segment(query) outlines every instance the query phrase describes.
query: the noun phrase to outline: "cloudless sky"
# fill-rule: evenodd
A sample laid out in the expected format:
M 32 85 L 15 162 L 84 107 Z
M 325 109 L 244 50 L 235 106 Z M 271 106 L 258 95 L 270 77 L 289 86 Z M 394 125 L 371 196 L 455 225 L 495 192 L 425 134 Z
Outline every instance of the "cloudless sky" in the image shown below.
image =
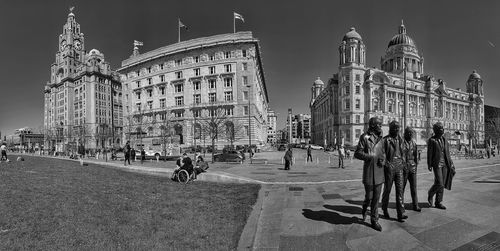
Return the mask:
M 484 80 L 486 104 L 500 107 L 500 62 L 500 1 L 403 1 L 356 1 L 310 0 L 306 1 L 248 0 L 226 0 L 216 1 L 202 0 L 80 1 L 71 0 L 29 1 L 0 0 L 0 129 L 2 135 L 13 134 L 15 129 L 27 126 L 35 128 L 43 124 L 43 89 L 50 76 L 50 66 L 55 60 L 55 54 L 58 48 L 58 37 L 67 18 L 69 6 L 75 6 L 76 19 L 85 35 L 85 47 L 88 52 L 94 47 L 103 53 L 115 70 L 132 54 L 132 40 L 144 41 L 143 52 L 177 42 L 177 17 L 190 29 L 182 34 L 182 40 L 233 32 L 233 10 L 244 16 L 245 23 L 237 22 L 237 31 L 251 31 L 260 40 L 263 63 L 271 108 L 278 113 L 278 128 L 284 127 L 288 107 L 295 113 L 309 113 L 310 89 L 314 80 L 319 76 L 326 83 L 333 74 L 338 72 L 338 47 L 344 34 L 353 26 L 360 33 L 367 48 L 367 66 L 380 68 L 380 59 L 385 53 L 389 40 L 396 34 L 402 18 L 409 34 L 414 39 L 420 52 L 424 57 L 424 72 L 445 80 L 448 87 L 465 89 L 465 83 L 472 70 L 477 70 Z

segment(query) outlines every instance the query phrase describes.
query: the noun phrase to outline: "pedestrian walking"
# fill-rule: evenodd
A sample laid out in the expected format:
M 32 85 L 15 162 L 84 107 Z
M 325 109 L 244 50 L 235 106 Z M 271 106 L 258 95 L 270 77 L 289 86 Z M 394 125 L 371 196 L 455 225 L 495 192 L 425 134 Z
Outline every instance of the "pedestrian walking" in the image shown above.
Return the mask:
M 285 161 L 285 166 L 284 170 L 290 170 L 290 167 L 292 164 L 293 155 L 291 147 L 289 146 L 286 152 L 284 157 Z
M 128 141 L 127 141 L 125 146 L 124 147 L 124 154 L 125 156 L 124 165 L 126 165 L 127 161 L 130 166 L 131 149 L 130 146 L 130 142 Z
M 429 139 L 427 146 L 428 150 L 427 155 L 427 162 L 429 171 L 434 171 L 434 183 L 428 192 L 428 200 L 429 206 L 432 206 L 432 202 L 434 195 L 436 195 L 434 207 L 445 210 L 447 208 L 442 204 L 444 193 L 444 188 L 451 190 L 452 179 L 455 174 L 455 168 L 450 156 L 449 149 L 449 144 L 444 137 L 444 128 L 442 122 L 438 122 L 433 125 L 434 136 Z
M 136 154 L 136 152 L 134 148 L 131 148 L 130 156 L 132 160 L 132 162 L 135 162 Z
M 362 214 L 363 220 L 365 220 L 368 206 L 371 208 L 371 227 L 378 231 L 382 231 L 382 228 L 378 222 L 379 217 L 378 212 L 378 208 L 382 185 L 384 182 L 383 153 L 377 150 L 377 145 L 382 139 L 381 135 L 382 131 L 381 127 L 382 123 L 380 119 L 376 117 L 372 117 L 369 121 L 369 127 L 367 131 L 360 136 L 356 150 L 353 157 L 364 161 L 362 181 L 365 189 L 365 198 L 362 207 Z
M 404 140 L 405 152 L 404 156 L 406 164 L 404 171 L 403 186 L 403 203 L 404 201 L 404 193 L 406 185 L 409 181 L 410 187 L 410 191 L 412 200 L 413 210 L 418 212 L 422 211 L 418 204 L 417 187 L 417 168 L 419 160 L 417 154 L 417 145 L 413 139 L 414 131 L 411 127 L 406 127 L 404 133 Z
M 345 151 L 343 145 L 340 145 L 338 148 L 338 154 L 339 164 L 339 168 L 345 169 L 344 164 Z
M 312 153 L 311 155 L 312 148 L 311 150 L 311 145 L 308 145 L 307 152 L 307 161 L 305 162 L 309 162 L 309 159 L 312 163 L 313 162 Z
M 8 160 L 7 155 L 7 148 L 5 143 L 4 141 L 0 147 L 1 154 L 0 161 L 3 160 L 7 161 Z
M 389 123 L 389 135 L 385 136 L 382 143 L 385 156 L 384 174 L 385 178 L 384 191 L 382 197 L 382 207 L 385 218 L 390 218 L 388 211 L 389 198 L 393 183 L 396 191 L 396 201 L 397 221 L 402 222 L 409 217 L 403 213 L 405 212 L 403 201 L 403 170 L 405 169 L 403 140 L 399 134 L 400 128 L 400 124 L 396 120 Z
M 141 163 L 142 165 L 145 160 L 146 155 L 145 157 L 146 154 L 144 148 L 142 146 L 141 151 Z

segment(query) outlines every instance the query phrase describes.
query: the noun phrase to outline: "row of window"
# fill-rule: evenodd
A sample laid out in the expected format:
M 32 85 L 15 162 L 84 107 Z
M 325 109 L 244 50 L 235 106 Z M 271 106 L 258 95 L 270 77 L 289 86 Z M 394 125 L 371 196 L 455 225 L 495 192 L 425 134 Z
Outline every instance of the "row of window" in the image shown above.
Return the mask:
M 180 59 L 173 61 L 173 66 L 178 67 L 190 63 L 188 59 L 186 57 L 184 60 Z M 223 53 L 223 59 L 228 59 L 234 57 L 233 53 L 231 51 L 227 51 Z M 199 56 L 195 56 L 191 58 L 193 63 L 198 63 L 203 61 L 203 57 Z M 163 70 L 169 67 L 169 63 L 162 63 L 158 65 L 158 69 Z M 217 59 L 216 55 L 215 54 L 211 54 L 207 56 L 208 61 L 213 61 Z M 151 66 L 146 68 L 145 67 L 145 71 L 148 75 L 149 74 L 153 72 L 153 67 Z M 242 50 L 242 57 L 247 57 L 247 50 Z M 142 71 L 138 70 L 135 72 L 136 76 L 140 76 Z M 246 63 L 244 63 L 244 69 L 242 70 L 246 70 Z M 212 73 L 210 74 L 214 74 L 216 73 Z M 229 67 L 231 67 L 230 64 Z
M 232 86 L 233 77 L 223 77 L 224 81 L 226 85 L 228 85 Z M 177 79 L 183 79 L 183 72 L 181 71 L 175 73 Z M 242 76 L 242 81 L 244 85 L 248 85 L 248 76 Z M 135 81 L 135 88 L 140 88 L 142 87 L 141 82 L 141 80 L 137 80 L 139 81 Z M 165 81 L 165 75 L 159 75 L 159 83 L 164 83 Z M 147 81 L 147 85 L 146 86 L 152 85 L 153 83 L 153 78 L 147 78 L 146 81 Z M 207 81 L 216 83 L 216 79 L 210 79 Z M 198 73 L 195 72 L 196 76 L 200 76 L 198 71 Z M 193 81 L 193 83 L 198 83 L 201 81 Z M 215 74 L 215 66 L 214 69 L 213 73 L 209 73 L 211 74 Z M 200 69 L 194 69 L 195 71 Z M 231 83 L 226 83 L 229 82 Z

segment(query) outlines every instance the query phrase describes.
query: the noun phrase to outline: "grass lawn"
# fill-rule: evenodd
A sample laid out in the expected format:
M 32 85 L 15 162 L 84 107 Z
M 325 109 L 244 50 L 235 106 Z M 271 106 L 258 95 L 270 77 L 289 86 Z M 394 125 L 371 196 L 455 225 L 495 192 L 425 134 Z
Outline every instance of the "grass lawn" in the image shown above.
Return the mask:
M 226 184 L 195 181 L 186 185 L 174 182 L 166 177 L 159 177 L 133 173 L 95 165 L 81 166 L 76 162 L 35 157 L 25 157 L 25 162 L 0 163 L 0 250 L 27 249 L 31 250 L 90 249 L 108 250 L 113 249 L 140 250 L 235 250 L 241 233 L 258 195 L 259 185 Z M 15 160 L 15 156 L 9 156 L 10 160 Z

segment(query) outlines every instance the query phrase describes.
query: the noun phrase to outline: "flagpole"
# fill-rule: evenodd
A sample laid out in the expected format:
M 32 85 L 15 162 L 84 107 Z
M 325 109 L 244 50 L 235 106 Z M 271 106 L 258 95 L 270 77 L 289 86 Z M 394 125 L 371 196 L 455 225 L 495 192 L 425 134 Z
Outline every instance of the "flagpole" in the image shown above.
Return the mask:
M 234 15 L 234 11 L 233 14 L 233 33 L 237 32 L 235 30 L 235 19 L 236 19 Z
M 180 44 L 180 18 L 178 18 L 178 41 Z

